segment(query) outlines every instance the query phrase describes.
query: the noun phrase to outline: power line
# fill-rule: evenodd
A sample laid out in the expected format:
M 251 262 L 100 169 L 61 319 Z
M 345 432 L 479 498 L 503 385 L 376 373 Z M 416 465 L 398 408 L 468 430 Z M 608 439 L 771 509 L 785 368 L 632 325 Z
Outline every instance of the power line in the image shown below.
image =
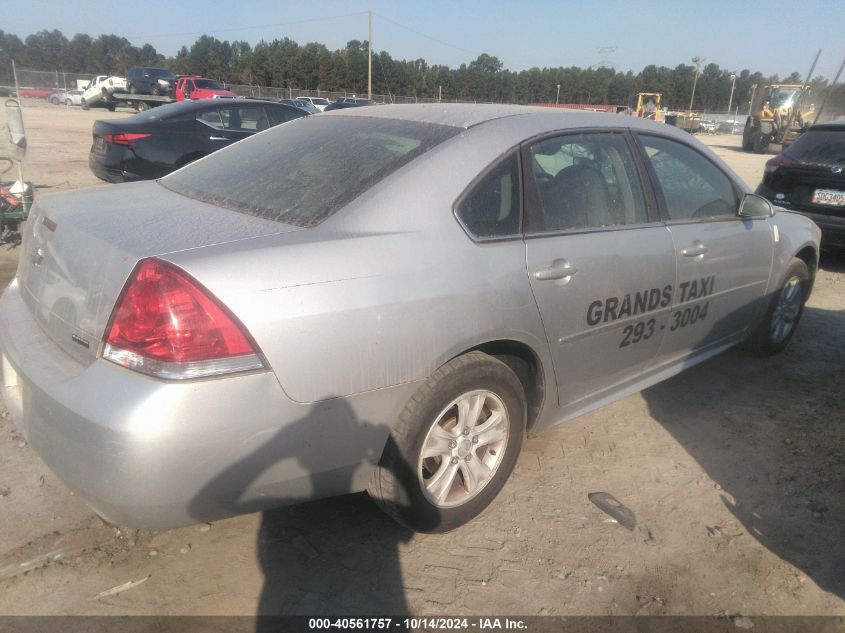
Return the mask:
M 612 61 L 611 57 L 618 48 L 617 46 L 605 46 L 597 48 L 597 51 L 600 59 L 596 65 L 590 67 L 596 69 L 605 68 L 615 69 L 616 63 Z
M 474 51 L 463 48 L 444 41 L 421 32 L 393 20 L 379 13 L 373 12 L 373 14 L 386 21 L 394 25 L 404 29 L 424 38 L 425 38 L 440 44 L 467 53 L 474 55 L 480 55 L 480 51 Z
M 261 29 L 272 28 L 314 22 L 318 22 L 327 20 L 366 15 L 366 11 L 358 12 L 313 18 L 309 18 L 285 22 L 239 27 L 235 27 L 227 29 L 216 29 L 208 31 L 199 31 L 175 33 L 159 33 L 152 35 L 127 35 L 126 38 L 138 40 L 143 39 L 151 39 L 163 37 L 174 37 L 196 35 L 208 35 L 216 33 L 221 33 Z

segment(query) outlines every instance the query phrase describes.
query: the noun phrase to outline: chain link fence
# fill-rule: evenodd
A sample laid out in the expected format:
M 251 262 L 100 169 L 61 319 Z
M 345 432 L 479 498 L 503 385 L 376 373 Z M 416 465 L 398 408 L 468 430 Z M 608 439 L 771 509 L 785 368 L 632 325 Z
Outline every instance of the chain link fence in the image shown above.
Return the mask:
M 48 99 L 54 94 L 66 91 L 82 89 L 95 75 L 90 74 L 68 73 L 61 71 L 42 71 L 17 68 L 16 72 L 18 89 L 20 98 L 33 98 Z
M 240 84 L 225 84 L 226 89 L 240 96 L 249 97 L 267 97 L 279 99 L 294 99 L 300 97 L 324 98 L 330 101 L 335 101 L 340 98 L 348 97 L 359 98 L 366 98 L 366 94 L 346 90 L 336 91 L 321 91 L 307 90 L 290 87 L 286 88 L 246 85 Z M 371 99 L 382 104 L 403 104 L 447 102 L 452 103 L 478 103 L 474 101 L 446 100 L 439 101 L 435 98 L 427 98 L 410 96 L 374 94 Z
M 60 70 L 45 71 L 17 68 L 17 84 L 22 98 L 49 99 L 55 94 L 69 90 L 83 89 L 96 75 L 81 73 L 66 73 Z M 247 97 L 265 97 L 279 99 L 294 99 L 301 96 L 320 97 L 332 101 L 345 97 L 366 98 L 366 94 L 348 90 L 326 91 L 240 84 L 225 84 L 226 89 L 240 96 Z M 372 99 L 378 103 L 390 104 L 437 103 L 477 103 L 479 102 L 454 99 L 443 99 L 387 94 L 373 94 Z M 9 81 L 10 87 L 14 87 L 14 78 Z

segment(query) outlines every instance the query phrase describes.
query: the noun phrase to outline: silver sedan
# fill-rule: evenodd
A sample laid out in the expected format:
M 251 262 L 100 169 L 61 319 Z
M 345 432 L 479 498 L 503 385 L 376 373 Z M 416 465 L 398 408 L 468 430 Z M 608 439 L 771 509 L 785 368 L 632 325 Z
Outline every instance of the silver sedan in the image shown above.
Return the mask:
M 819 230 L 809 221 L 756 197 L 722 161 L 689 135 L 666 125 L 616 115 L 522 107 L 431 105 L 351 109 L 290 122 L 220 151 L 160 180 L 47 196 L 38 201 L 27 223 L 18 274 L 0 299 L 0 345 L 3 397 L 17 425 L 46 463 L 102 517 L 122 526 L 165 528 L 365 489 L 389 515 L 417 531 L 449 531 L 478 515 L 502 489 L 516 461 L 524 438 L 665 379 L 740 342 L 758 354 L 783 350 L 797 326 L 818 265 Z

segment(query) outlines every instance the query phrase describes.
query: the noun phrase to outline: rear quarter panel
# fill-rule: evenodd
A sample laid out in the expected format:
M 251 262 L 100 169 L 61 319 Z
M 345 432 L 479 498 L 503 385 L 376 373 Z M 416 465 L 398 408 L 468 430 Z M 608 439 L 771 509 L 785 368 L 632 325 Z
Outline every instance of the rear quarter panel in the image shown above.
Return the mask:
M 287 394 L 296 401 L 309 402 L 423 380 L 451 357 L 487 341 L 505 339 L 523 342 L 536 352 L 554 385 L 544 332 L 526 274 L 524 242 L 520 239 L 483 244 L 471 241 L 452 214 L 452 204 L 472 179 L 513 143 L 506 134 L 474 134 L 472 143 L 449 141 L 373 188 L 316 228 L 292 234 L 172 255 L 167 258 L 195 275 L 241 318 L 260 346 Z

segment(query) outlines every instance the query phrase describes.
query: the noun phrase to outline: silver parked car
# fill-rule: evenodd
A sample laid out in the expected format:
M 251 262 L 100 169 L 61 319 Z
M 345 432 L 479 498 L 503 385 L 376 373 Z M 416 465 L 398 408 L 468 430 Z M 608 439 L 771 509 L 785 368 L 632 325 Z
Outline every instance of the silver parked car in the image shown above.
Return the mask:
M 809 219 L 778 209 L 753 194 L 725 164 L 691 136 L 673 127 L 616 115 L 511 106 L 409 105 L 346 110 L 298 119 L 221 150 L 160 180 L 46 196 L 38 200 L 27 223 L 18 274 L 0 299 L 0 343 L 3 395 L 14 420 L 44 461 L 104 519 L 120 525 L 163 528 L 365 489 L 392 517 L 418 531 L 446 531 L 472 519 L 495 498 L 515 465 L 523 438 L 665 379 L 742 341 L 764 355 L 782 350 L 796 329 L 817 268 L 819 231 Z
M 53 94 L 50 98 L 50 102 L 56 105 L 64 105 L 68 106 L 77 105 L 81 105 L 83 90 L 70 90 L 68 91 L 58 92 Z

